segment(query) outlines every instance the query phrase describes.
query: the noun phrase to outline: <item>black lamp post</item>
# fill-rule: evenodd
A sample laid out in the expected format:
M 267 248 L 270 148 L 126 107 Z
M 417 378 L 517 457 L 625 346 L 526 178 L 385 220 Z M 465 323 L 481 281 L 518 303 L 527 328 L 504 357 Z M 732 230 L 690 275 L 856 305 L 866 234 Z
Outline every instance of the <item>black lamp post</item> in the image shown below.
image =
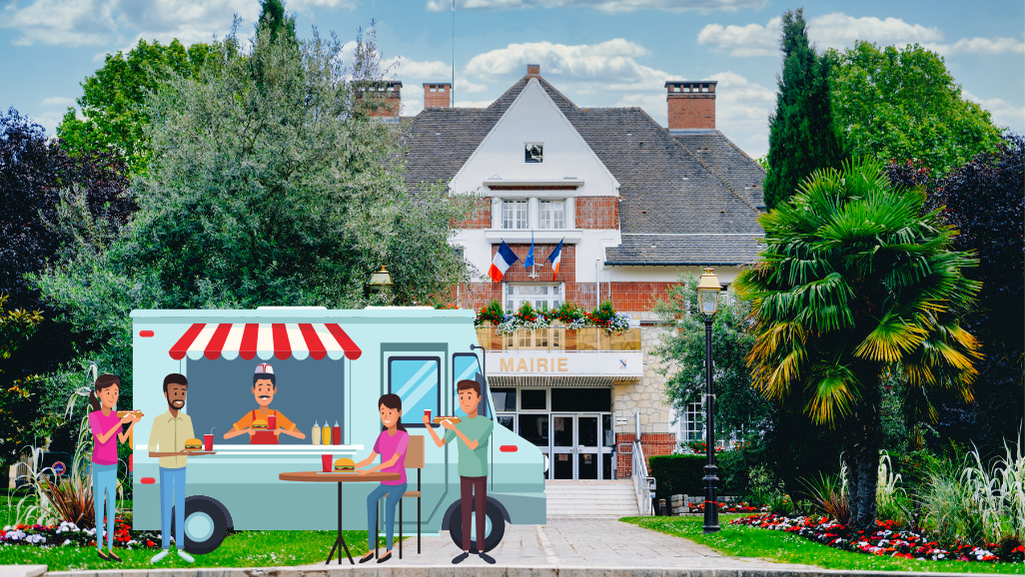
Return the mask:
M 718 518 L 718 507 L 716 491 L 716 484 L 719 480 L 717 476 L 717 467 L 715 463 L 714 408 L 715 396 L 713 390 L 712 359 L 712 329 L 713 317 L 717 310 L 721 285 L 711 268 L 705 268 L 697 287 L 699 306 L 704 318 L 706 333 L 706 391 L 705 396 L 707 464 L 704 468 L 705 474 L 703 478 L 706 488 L 703 529 L 705 533 L 717 532 L 720 528 Z

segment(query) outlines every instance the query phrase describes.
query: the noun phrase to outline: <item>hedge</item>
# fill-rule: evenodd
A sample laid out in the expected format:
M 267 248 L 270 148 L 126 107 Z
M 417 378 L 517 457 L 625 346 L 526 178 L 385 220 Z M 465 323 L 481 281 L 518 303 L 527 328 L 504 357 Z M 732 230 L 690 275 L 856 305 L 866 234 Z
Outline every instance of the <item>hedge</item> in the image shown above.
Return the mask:
M 656 499 L 666 499 L 668 504 L 671 495 L 679 494 L 696 495 L 704 495 L 704 484 L 702 480 L 704 476 L 704 467 L 706 463 L 706 456 L 694 454 L 688 455 L 677 455 L 654 456 L 649 459 L 650 475 L 656 478 Z

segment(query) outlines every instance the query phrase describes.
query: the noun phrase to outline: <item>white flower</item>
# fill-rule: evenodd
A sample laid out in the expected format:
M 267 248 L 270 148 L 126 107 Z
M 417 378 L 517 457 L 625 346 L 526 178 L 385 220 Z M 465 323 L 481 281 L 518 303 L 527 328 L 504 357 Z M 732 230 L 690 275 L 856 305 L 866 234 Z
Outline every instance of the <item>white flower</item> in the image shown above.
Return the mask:
M 65 546 L 73 543 L 72 542 L 70 539 L 69 539 L 65 539 L 65 541 L 61 544 Z
M 31 535 L 26 537 L 24 541 L 35 544 L 40 543 L 45 543 L 46 541 L 45 536 L 36 534 L 38 535 Z
M 24 531 L 20 530 L 16 530 L 7 532 L 6 539 L 11 540 L 19 540 L 24 539 L 26 535 Z

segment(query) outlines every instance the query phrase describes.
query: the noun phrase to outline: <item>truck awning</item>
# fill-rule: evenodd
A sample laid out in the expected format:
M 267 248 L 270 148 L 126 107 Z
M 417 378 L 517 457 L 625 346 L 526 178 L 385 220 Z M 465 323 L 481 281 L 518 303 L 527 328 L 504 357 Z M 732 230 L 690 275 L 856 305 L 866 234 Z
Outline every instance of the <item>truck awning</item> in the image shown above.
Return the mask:
M 203 357 L 212 360 L 222 357 L 227 360 L 234 360 L 237 356 L 249 361 L 258 356 L 261 360 L 268 360 L 273 357 L 282 360 L 292 357 L 302 361 L 308 357 L 319 360 L 326 357 L 338 361 L 343 355 L 351 360 L 357 360 L 363 352 L 337 323 L 222 323 L 218 324 L 194 323 L 168 351 L 172 359 L 180 360 L 187 356 L 195 361 Z

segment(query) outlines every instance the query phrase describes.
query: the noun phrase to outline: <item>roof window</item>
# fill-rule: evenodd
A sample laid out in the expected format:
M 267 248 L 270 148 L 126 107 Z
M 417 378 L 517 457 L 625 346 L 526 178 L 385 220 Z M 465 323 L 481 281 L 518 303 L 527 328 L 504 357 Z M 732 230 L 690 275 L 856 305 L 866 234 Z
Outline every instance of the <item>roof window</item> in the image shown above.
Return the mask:
M 525 143 L 525 163 L 543 163 L 543 143 Z

